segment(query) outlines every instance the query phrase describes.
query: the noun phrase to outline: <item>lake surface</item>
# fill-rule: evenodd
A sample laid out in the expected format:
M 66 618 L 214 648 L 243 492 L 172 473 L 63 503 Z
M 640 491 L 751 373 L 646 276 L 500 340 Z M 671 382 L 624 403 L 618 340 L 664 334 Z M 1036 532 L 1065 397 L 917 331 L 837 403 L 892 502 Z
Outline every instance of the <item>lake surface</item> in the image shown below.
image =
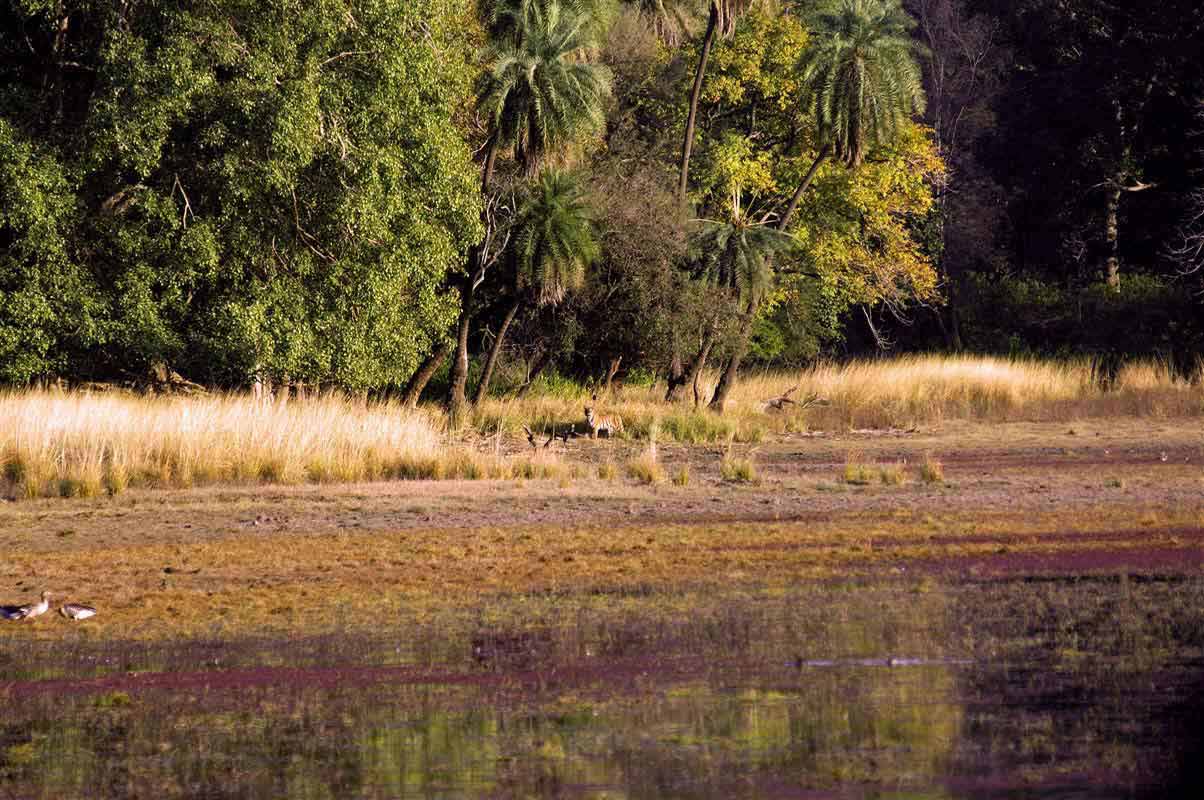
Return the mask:
M 433 798 L 479 797 L 732 798 L 1176 797 L 1204 781 L 1204 580 L 1200 579 L 1102 576 L 944 583 L 929 579 L 671 597 L 651 591 L 511 598 L 436 620 L 414 620 L 315 636 L 226 641 L 217 627 L 211 640 L 156 643 L 98 641 L 80 624 L 62 642 L 30 641 L 0 628 L 0 798 L 148 797 Z

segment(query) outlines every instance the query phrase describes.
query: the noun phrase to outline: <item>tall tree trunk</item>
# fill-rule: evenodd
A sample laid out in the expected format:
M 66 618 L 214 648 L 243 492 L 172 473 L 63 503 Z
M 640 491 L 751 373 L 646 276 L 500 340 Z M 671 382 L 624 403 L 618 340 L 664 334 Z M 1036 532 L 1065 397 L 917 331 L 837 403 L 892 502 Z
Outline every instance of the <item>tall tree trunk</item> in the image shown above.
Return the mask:
M 466 387 L 469 364 L 468 351 L 468 340 L 472 314 L 472 305 L 475 292 L 471 276 L 467 276 L 461 288 L 461 308 L 458 320 L 455 352 L 445 406 L 453 426 L 460 423 L 466 404 Z
M 704 336 L 699 351 L 688 367 L 683 379 L 680 384 L 670 386 L 665 398 L 667 402 L 676 402 L 682 400 L 687 386 L 694 386 L 704 367 L 715 340 L 715 331 L 713 327 L 708 329 Z
M 830 153 L 830 145 L 824 145 L 820 150 L 801 183 L 797 188 L 776 227 L 780 230 L 785 230 L 797 209 L 803 196 L 810 186 L 820 166 Z
M 726 363 L 721 375 L 714 395 L 708 405 L 711 410 L 722 412 L 732 389 L 737 379 L 741 362 L 748 349 L 758 309 L 751 306 L 741 321 L 733 352 Z M 811 185 L 819 168 L 830 153 L 830 145 L 823 145 L 793 195 L 786 209 L 776 225 L 777 229 L 784 231 L 792 219 L 804 195 Z
M 1120 288 L 1120 271 L 1118 253 L 1118 220 L 1122 181 L 1122 177 L 1118 176 L 1107 188 L 1106 209 L 1106 242 L 1107 246 L 1106 279 L 1109 288 L 1118 292 Z
M 526 381 L 516 394 L 516 397 L 521 399 L 527 395 L 535 381 L 544 370 L 552 363 L 553 357 L 553 353 L 551 349 L 546 347 L 541 349 L 535 360 L 534 364 L 531 368 Z
M 402 404 L 407 407 L 415 408 L 426 386 L 442 364 L 451 350 L 451 343 L 446 341 L 439 344 L 437 348 L 430 354 L 408 381 L 403 391 Z
M 683 144 L 678 191 L 678 200 L 684 202 L 688 185 L 688 174 L 697 114 L 705 72 L 717 29 L 718 13 L 716 6 L 712 3 L 707 28 L 693 85 Z
M 611 359 L 609 364 L 604 383 L 604 391 L 608 396 L 611 392 L 614 379 L 620 368 L 622 360 L 622 355 Z
M 685 383 L 685 376 L 680 349 L 680 344 L 674 335 L 673 349 L 667 377 L 667 389 L 664 401 L 672 401 L 680 399 L 680 395 Z
M 748 312 L 742 319 L 735 348 L 729 358 L 721 375 L 714 395 L 709 405 L 710 410 L 722 412 L 732 388 L 737 378 L 741 361 L 747 351 L 756 316 L 756 309 L 750 308 Z
M 499 132 L 496 129 L 491 136 L 487 145 L 486 158 L 484 165 L 482 179 L 482 192 L 483 196 L 487 192 L 492 180 L 496 164 L 496 158 L 499 150 L 500 140 Z
M 466 389 L 468 370 L 468 338 L 472 317 L 472 307 L 476 286 L 484 275 L 486 255 L 483 243 L 473 248 L 469 255 L 469 274 L 465 277 L 460 289 L 461 307 L 457 326 L 456 349 L 445 406 L 453 425 L 459 424 L 466 404 Z M 497 153 L 500 147 L 500 133 L 495 129 L 489 140 L 482 176 L 482 195 L 487 194 L 495 170 Z
M 59 16 L 53 45 L 54 67 L 55 113 L 55 124 L 61 123 L 64 111 L 64 94 L 63 63 L 65 56 L 66 40 L 70 19 L 64 8 L 64 4 L 59 2 L 57 12 Z
M 490 350 L 481 375 L 474 398 L 474 404 L 479 404 L 486 398 L 493 373 L 509 328 L 521 306 L 521 297 L 516 296 L 507 310 Z

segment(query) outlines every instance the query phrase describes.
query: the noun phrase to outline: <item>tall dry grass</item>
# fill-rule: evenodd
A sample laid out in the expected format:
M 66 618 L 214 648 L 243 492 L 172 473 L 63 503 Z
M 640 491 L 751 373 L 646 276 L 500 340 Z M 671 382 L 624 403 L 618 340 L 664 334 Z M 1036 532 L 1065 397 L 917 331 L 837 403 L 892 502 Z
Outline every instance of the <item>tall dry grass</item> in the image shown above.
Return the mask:
M 406 410 L 391 404 L 357 402 L 334 396 L 266 403 L 244 395 L 169 398 L 31 390 L 0 392 L 0 473 L 9 493 L 31 497 L 45 495 L 84 496 L 119 492 L 132 486 L 187 486 L 218 483 L 356 481 L 389 478 L 464 476 L 483 471 L 476 454 L 449 452 L 441 432 L 442 420 L 426 412 Z
M 687 403 L 666 406 L 662 401 L 664 385 L 621 389 L 599 400 L 605 412 L 623 415 L 628 438 L 645 438 L 649 429 L 658 428 L 663 440 L 680 442 L 759 441 L 767 434 L 809 429 L 842 430 L 865 428 L 911 427 L 953 419 L 988 421 L 1053 421 L 1112 416 L 1174 417 L 1204 415 L 1204 394 L 1199 381 L 1177 377 L 1165 363 L 1140 362 L 1123 366 L 1112 382 L 1101 381 L 1099 368 L 1089 360 L 1066 362 L 981 357 L 907 356 L 894 359 L 818 365 L 797 372 L 775 371 L 746 375 L 734 389 L 724 414 L 716 415 Z M 540 430 L 562 429 L 574 423 L 583 432 L 583 408 L 590 393 L 583 387 L 575 397 L 561 386 L 555 395 L 535 395 L 522 399 L 490 399 L 475 410 L 475 423 L 482 432 L 501 430 L 516 433 L 524 423 Z M 767 409 L 764 403 L 793 387 L 797 387 L 790 398 L 800 401 L 812 396 L 824 401 L 806 409 L 788 405 L 781 411 Z M 712 395 L 718 373 L 710 373 L 701 380 L 702 396 Z
M 796 400 L 815 395 L 827 402 L 806 411 L 810 426 L 829 429 L 903 427 L 959 419 L 999 422 L 1018 421 L 1061 421 L 1079 418 L 1118 416 L 1193 416 L 1204 414 L 1204 392 L 1198 380 L 1178 378 L 1167 365 L 1155 362 L 1138 362 L 1122 366 L 1112 382 L 1101 380 L 1101 370 L 1090 360 L 1069 361 L 1025 360 L 985 357 L 909 356 L 888 360 L 819 365 L 794 374 L 765 374 L 744 380 L 736 393 L 736 403 L 749 409 L 797 384 Z
M 577 397 L 563 387 L 554 395 L 489 400 L 474 410 L 473 425 L 493 443 L 487 454 L 446 435 L 444 418 L 435 410 L 410 410 L 393 403 L 360 401 L 333 395 L 300 400 L 259 401 L 249 396 L 162 397 L 32 390 L 0 392 L 0 493 L 18 496 L 89 496 L 137 487 L 180 487 L 220 483 L 346 482 L 411 478 L 573 478 L 582 473 L 579 466 L 563 463 L 553 450 L 505 455 L 499 432 L 520 441 L 523 424 L 544 435 L 571 427 L 584 434 L 584 407 L 590 392 L 582 387 Z M 838 365 L 822 364 L 804 371 L 748 375 L 736 389 L 724 415 L 662 402 L 663 386 L 622 389 L 599 400 L 604 412 L 623 415 L 627 438 L 673 442 L 757 442 L 770 433 L 809 429 L 906 427 L 949 419 L 1050 421 L 1121 415 L 1159 417 L 1204 415 L 1204 390 L 1199 382 L 1180 379 L 1162 364 L 1142 363 L 1125 366 L 1106 387 L 1090 362 L 1067 363 L 986 358 L 928 356 Z M 793 398 L 821 397 L 827 404 L 767 411 L 764 401 L 793 388 Z

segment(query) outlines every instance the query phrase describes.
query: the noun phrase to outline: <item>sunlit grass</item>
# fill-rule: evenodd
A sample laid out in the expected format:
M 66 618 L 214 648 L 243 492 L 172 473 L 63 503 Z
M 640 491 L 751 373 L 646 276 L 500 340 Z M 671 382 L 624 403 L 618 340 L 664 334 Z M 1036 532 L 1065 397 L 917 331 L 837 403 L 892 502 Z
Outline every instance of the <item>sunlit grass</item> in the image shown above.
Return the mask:
M 487 455 L 444 437 L 441 418 L 431 412 L 407 410 L 395 404 L 358 401 L 335 395 L 307 399 L 264 402 L 242 394 L 168 398 L 117 393 L 95 394 L 35 390 L 0 393 L 0 491 L 16 497 L 60 496 L 81 498 L 120 493 L 131 487 L 186 487 L 216 484 L 289 484 L 411 479 L 561 478 L 569 471 L 556 455 L 541 452 L 531 456 Z
M 930 451 L 924 454 L 924 459 L 920 466 L 920 477 L 926 483 L 932 484 L 944 482 L 944 471 L 942 462 L 935 458 Z
M 724 456 L 720 464 L 720 474 L 723 480 L 740 483 L 754 483 L 759 482 L 759 476 L 755 465 L 751 457 L 736 457 L 729 453 Z
M 688 403 L 664 404 L 664 384 L 619 389 L 599 399 L 602 413 L 619 413 L 624 419 L 627 438 L 643 440 L 654 425 L 663 441 L 683 443 L 735 442 L 756 444 L 770 435 L 818 429 L 905 428 L 951 420 L 1048 422 L 1114 416 L 1163 417 L 1204 415 L 1204 393 L 1198 380 L 1178 378 L 1166 364 L 1146 361 L 1123 365 L 1112 382 L 1102 380 L 1100 368 L 1090 360 L 1062 361 L 933 355 L 835 364 L 826 362 L 797 372 L 780 370 L 745 375 L 737 385 L 722 415 Z M 591 392 L 583 386 L 575 396 L 562 382 L 554 395 L 532 395 L 522 399 L 489 399 L 474 411 L 473 425 L 482 434 L 501 430 L 517 435 L 524 423 L 536 430 L 584 430 L 584 409 Z M 709 374 L 700 379 L 703 397 L 710 397 L 717 375 Z M 792 389 L 787 402 L 780 411 L 765 404 Z
M 337 395 L 264 402 L 239 394 L 168 398 L 117 393 L 83 393 L 36 390 L 0 392 L 0 493 L 14 497 L 91 497 L 139 487 L 186 487 L 227 483 L 324 483 L 408 479 L 564 479 L 579 472 L 544 450 L 530 456 L 512 456 L 502 443 L 521 440 L 524 424 L 539 436 L 581 437 L 590 390 L 562 382 L 555 393 L 516 399 L 489 399 L 473 410 L 470 429 L 447 432 L 444 417 L 435 407 L 414 411 L 389 402 L 370 402 Z M 1166 365 L 1145 361 L 1123 366 L 1109 382 L 1090 361 L 1062 362 L 973 357 L 911 356 L 890 360 L 818 365 L 808 369 L 745 375 L 723 413 L 663 401 L 663 385 L 617 389 L 598 398 L 600 413 L 622 415 L 627 430 L 614 445 L 622 449 L 624 440 L 686 443 L 757 443 L 777 435 L 803 431 L 907 428 L 950 420 L 1045 422 L 1123 416 L 1163 418 L 1204 415 L 1204 392 L 1199 381 L 1179 378 Z M 793 389 L 780 411 L 765 404 Z M 614 477 L 614 465 L 597 469 L 602 480 Z M 701 381 L 704 397 L 712 391 L 714 375 Z

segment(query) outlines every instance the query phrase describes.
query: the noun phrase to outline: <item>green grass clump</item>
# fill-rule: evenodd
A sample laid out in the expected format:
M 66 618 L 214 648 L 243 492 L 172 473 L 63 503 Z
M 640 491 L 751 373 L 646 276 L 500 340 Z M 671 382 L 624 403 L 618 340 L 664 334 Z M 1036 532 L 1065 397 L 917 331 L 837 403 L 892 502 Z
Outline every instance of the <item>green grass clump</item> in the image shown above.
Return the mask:
M 727 455 L 722 460 L 720 466 L 720 473 L 722 478 L 727 481 L 746 483 L 754 483 L 759 481 L 759 476 L 754 463 L 751 458 L 740 458 Z
M 655 448 L 650 448 L 642 454 L 628 461 L 625 466 L 625 470 L 628 476 L 641 482 L 647 484 L 659 483 L 665 480 L 665 473 L 656 456 Z
M 133 702 L 131 696 L 127 693 L 123 691 L 113 691 L 97 696 L 92 704 L 97 708 L 105 709 L 130 706 Z
M 614 463 L 609 461 L 599 465 L 597 468 L 597 475 L 599 479 L 609 481 L 614 479 L 617 474 L 617 469 Z
M 841 478 L 844 483 L 855 485 L 869 485 L 878 477 L 878 471 L 875 465 L 862 463 L 850 456 L 843 468 Z
M 920 469 L 920 476 L 923 481 L 930 484 L 944 482 L 944 475 L 942 463 L 934 458 L 931 453 L 925 453 L 924 460 L 921 464 Z
M 881 483 L 888 485 L 901 485 L 906 481 L 907 475 L 905 466 L 901 461 L 896 463 L 882 466 L 879 469 L 879 476 Z
M 680 487 L 688 486 L 690 482 L 690 471 L 688 465 L 682 465 L 678 471 L 673 475 L 673 484 Z

